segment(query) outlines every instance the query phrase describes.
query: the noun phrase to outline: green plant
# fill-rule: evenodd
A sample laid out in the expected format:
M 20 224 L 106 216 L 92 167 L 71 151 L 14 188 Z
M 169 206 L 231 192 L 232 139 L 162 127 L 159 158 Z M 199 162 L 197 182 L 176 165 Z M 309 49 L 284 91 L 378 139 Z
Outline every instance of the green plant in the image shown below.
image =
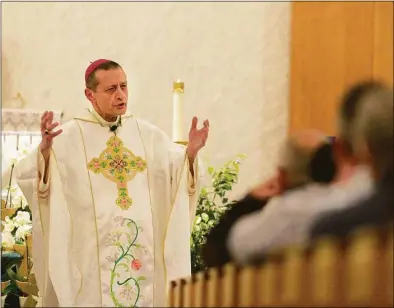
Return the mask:
M 216 226 L 223 214 L 232 206 L 235 201 L 234 200 L 230 201 L 227 195 L 238 181 L 239 168 L 241 161 L 245 159 L 245 155 L 238 155 L 236 159 L 229 161 L 221 168 L 216 170 L 212 167 L 208 167 L 208 172 L 212 179 L 211 187 L 205 187 L 201 190 L 198 201 L 196 215 L 191 240 L 191 251 L 192 273 L 207 269 L 206 268 L 201 255 L 202 248 L 206 241 L 206 237 L 212 228 Z
M 5 282 L 9 281 L 10 283 L 2 292 L 2 296 L 7 295 L 11 293 L 15 294 L 19 294 L 19 290 L 15 282 L 16 270 L 20 265 L 22 261 L 22 255 L 14 251 L 1 251 L 1 282 Z

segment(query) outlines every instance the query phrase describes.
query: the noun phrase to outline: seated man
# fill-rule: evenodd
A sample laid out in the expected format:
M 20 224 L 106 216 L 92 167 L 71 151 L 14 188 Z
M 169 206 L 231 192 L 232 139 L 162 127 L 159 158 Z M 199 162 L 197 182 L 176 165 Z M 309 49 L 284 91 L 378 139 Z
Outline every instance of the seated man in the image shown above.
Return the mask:
M 235 204 L 229 211 L 225 213 L 219 223 L 210 233 L 207 237 L 207 242 L 203 249 L 204 260 L 206 265 L 210 267 L 220 266 L 230 261 L 230 257 L 227 248 L 226 243 L 229 231 L 235 222 L 242 217 L 250 213 L 263 209 L 270 199 L 275 196 L 290 190 L 295 189 L 313 181 L 318 181 L 322 182 L 331 180 L 335 172 L 335 167 L 329 149 L 327 152 L 327 138 L 321 133 L 314 131 L 304 131 L 293 136 L 286 141 L 285 148 L 286 155 L 282 160 L 278 169 L 278 174 L 254 189 L 243 199 Z
M 324 185 L 313 183 L 288 193 L 272 202 L 263 211 L 252 214 L 239 220 L 232 229 L 227 244 L 231 255 L 238 263 L 243 264 L 258 261 L 264 256 L 265 252 L 274 248 L 280 248 L 288 245 L 306 242 L 309 238 L 309 231 L 316 218 L 328 211 L 350 207 L 355 201 L 364 199 L 371 195 L 373 189 L 370 170 L 367 166 L 358 163 L 353 146 L 355 138 L 354 128 L 359 116 L 360 103 L 365 96 L 374 91 L 381 88 L 381 84 L 369 83 L 363 83 L 351 88 L 345 95 L 340 110 L 339 119 L 340 125 L 338 135 L 334 143 L 334 155 L 337 169 L 337 173 L 331 185 Z
M 357 204 L 353 207 L 327 214 L 316 222 L 312 229 L 312 237 L 316 237 L 327 234 L 339 236 L 346 236 L 348 233 L 361 226 L 368 225 L 382 225 L 393 221 L 394 198 L 393 197 L 393 145 L 394 141 L 393 130 L 393 92 L 388 90 L 381 90 L 373 93 L 367 97 L 363 101 L 359 119 L 356 129 L 358 137 L 356 145 L 359 160 L 370 165 L 373 170 L 376 187 L 374 194 L 369 198 Z

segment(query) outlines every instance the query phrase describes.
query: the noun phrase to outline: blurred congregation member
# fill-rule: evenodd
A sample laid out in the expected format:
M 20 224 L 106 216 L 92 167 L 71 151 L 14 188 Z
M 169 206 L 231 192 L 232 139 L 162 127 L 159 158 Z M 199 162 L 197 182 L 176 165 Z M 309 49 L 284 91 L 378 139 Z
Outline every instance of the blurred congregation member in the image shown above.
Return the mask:
M 393 210 L 394 206 L 393 189 L 393 145 L 394 141 L 393 134 L 393 91 L 388 89 L 381 89 L 372 92 L 362 100 L 361 112 L 356 125 L 356 136 L 354 145 L 360 161 L 371 166 L 375 183 L 375 190 L 372 196 L 365 200 L 360 202 L 353 207 L 340 211 L 329 213 L 316 222 L 312 229 L 312 235 L 315 237 L 326 234 L 330 234 L 338 236 L 345 236 L 358 227 L 370 225 L 383 225 L 393 221 Z
M 235 204 L 229 211 L 224 214 L 219 223 L 210 233 L 207 237 L 207 242 L 203 249 L 204 260 L 206 265 L 210 267 L 220 266 L 230 261 L 230 257 L 227 248 L 226 244 L 228 233 L 234 223 L 242 217 L 253 212 L 262 210 L 271 198 L 287 192 L 304 186 L 313 181 L 330 181 L 335 173 L 333 160 L 330 152 L 326 149 L 328 144 L 326 136 L 321 132 L 308 130 L 310 131 L 303 131 L 293 135 L 285 141 L 283 152 L 276 175 L 255 188 L 244 198 Z
M 332 181 L 329 185 L 322 183 L 312 183 L 283 195 L 272 202 L 262 211 L 253 213 L 238 220 L 231 229 L 228 238 L 227 247 L 233 259 L 240 264 L 257 262 L 264 256 L 265 252 L 274 248 L 279 248 L 294 244 L 299 244 L 309 240 L 310 229 L 316 219 L 322 215 L 335 209 L 343 209 L 351 206 L 357 201 L 366 199 L 372 194 L 373 186 L 371 171 L 368 166 L 362 162 L 358 161 L 354 146 L 356 136 L 355 132 L 360 112 L 360 108 L 363 98 L 383 87 L 380 83 L 366 82 L 354 86 L 346 92 L 340 105 L 338 119 L 338 132 L 333 144 L 328 144 L 320 150 L 327 155 L 333 155 L 336 167 L 336 174 Z M 316 160 L 315 164 L 322 165 L 321 161 Z

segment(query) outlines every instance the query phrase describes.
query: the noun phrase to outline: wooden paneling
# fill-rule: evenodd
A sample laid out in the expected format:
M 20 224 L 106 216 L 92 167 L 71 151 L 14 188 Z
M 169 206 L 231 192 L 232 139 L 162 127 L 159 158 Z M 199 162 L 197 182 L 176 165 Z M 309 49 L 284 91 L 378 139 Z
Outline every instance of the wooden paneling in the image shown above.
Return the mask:
M 393 38 L 393 22 L 394 2 L 375 2 L 374 19 L 375 25 L 374 37 L 374 41 L 373 76 L 378 79 L 390 84 L 393 85 L 393 47 L 394 43 Z
M 336 124 L 336 112 L 340 97 L 344 90 L 352 84 L 359 81 L 376 77 L 383 80 L 392 82 L 393 66 L 393 26 L 392 3 L 354 2 L 293 2 L 292 7 L 290 97 L 290 120 L 289 127 L 290 131 L 307 128 L 317 128 L 331 135 L 335 134 Z

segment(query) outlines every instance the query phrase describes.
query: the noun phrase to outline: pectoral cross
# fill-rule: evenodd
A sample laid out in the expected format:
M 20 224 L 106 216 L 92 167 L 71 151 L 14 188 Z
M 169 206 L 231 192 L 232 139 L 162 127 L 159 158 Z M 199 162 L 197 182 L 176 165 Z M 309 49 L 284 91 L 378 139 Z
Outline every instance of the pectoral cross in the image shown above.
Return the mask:
M 142 157 L 136 156 L 129 150 L 123 146 L 123 141 L 116 136 L 112 136 L 107 142 L 107 148 L 102 152 L 98 158 L 94 158 L 89 162 L 88 167 L 90 170 L 96 174 L 101 174 L 108 179 L 117 184 L 118 194 L 116 201 L 116 203 L 121 209 L 126 210 L 132 205 L 132 200 L 128 194 L 127 182 L 133 179 L 139 172 L 142 173 L 146 168 L 146 161 L 144 161 Z

